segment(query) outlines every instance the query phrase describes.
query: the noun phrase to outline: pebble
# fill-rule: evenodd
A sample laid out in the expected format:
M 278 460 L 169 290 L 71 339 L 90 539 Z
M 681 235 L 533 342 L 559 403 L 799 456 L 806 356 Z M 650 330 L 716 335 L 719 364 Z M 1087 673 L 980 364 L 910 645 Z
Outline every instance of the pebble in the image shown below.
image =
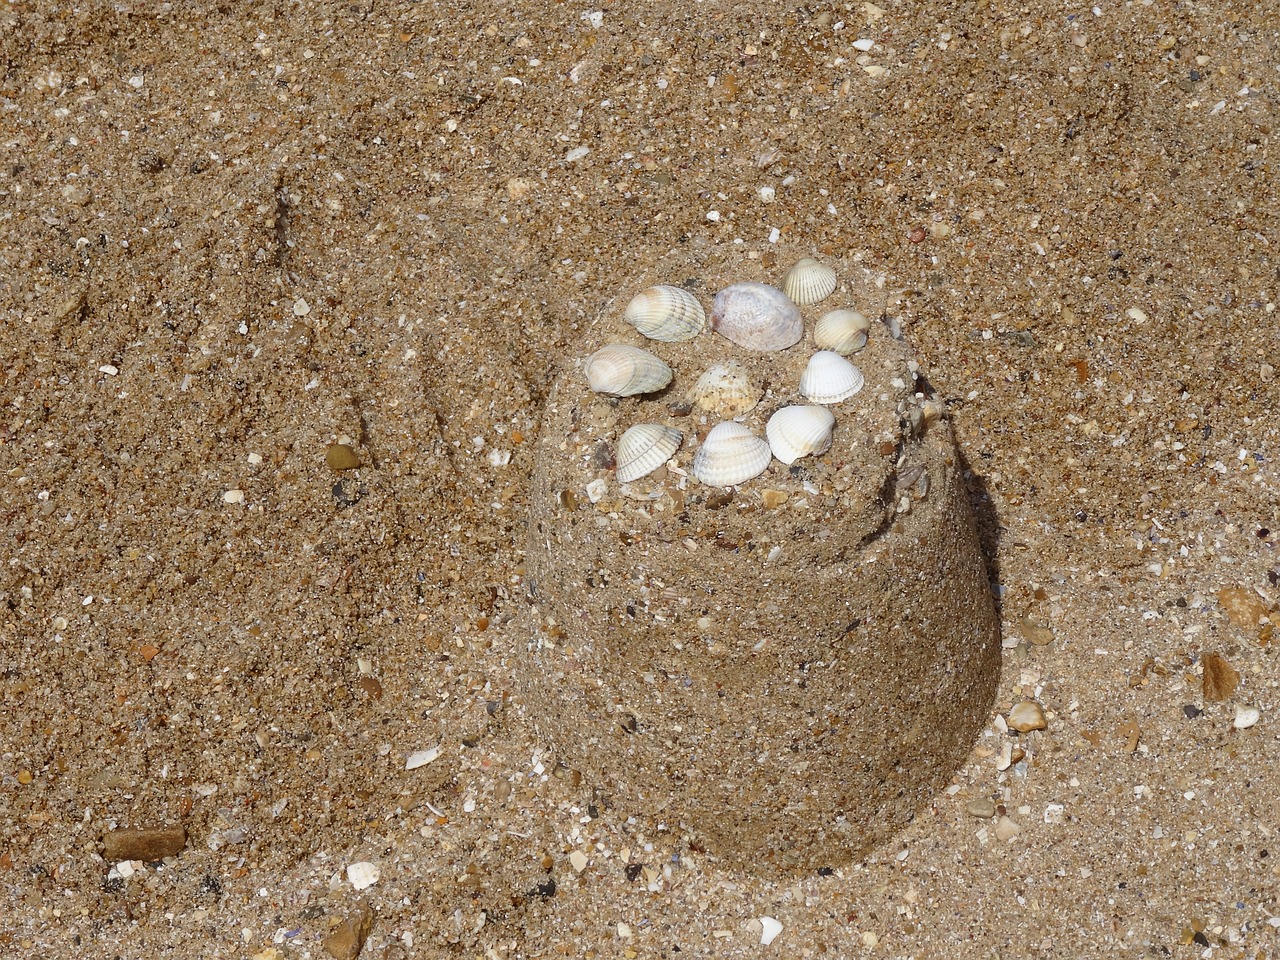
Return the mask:
M 422 750 L 416 751 L 407 757 L 405 767 L 406 770 L 413 770 L 431 763 L 439 757 L 440 753 L 440 745 Z
M 763 916 L 759 918 L 761 929 L 761 936 L 760 943 L 765 946 L 770 945 L 773 941 L 783 930 L 783 924 L 776 919 L 768 916 Z
M 187 836 L 184 826 L 179 825 L 170 827 L 119 829 L 103 835 L 104 859 L 110 862 L 133 860 L 152 862 L 176 855 L 185 847 Z
M 970 815 L 982 819 L 990 819 L 996 815 L 996 806 L 994 801 L 988 797 L 978 797 L 969 801 L 965 808 L 966 812 Z
M 1047 720 L 1042 705 L 1036 701 L 1028 700 L 1016 705 L 1010 712 L 1008 716 L 1008 727 L 1021 733 L 1025 733 L 1037 730 L 1043 730 L 1047 728 Z
M 788 498 L 788 493 L 781 491 L 768 489 L 762 492 L 761 497 L 763 505 L 766 509 L 773 510 L 785 504 Z
M 244 502 L 245 498 L 244 491 L 239 489 L 231 489 L 223 493 L 222 498 L 225 503 L 230 504 L 240 504 Z
M 336 960 L 355 960 L 360 953 L 372 929 L 374 919 L 372 910 L 365 904 L 361 903 L 323 941 L 324 950 Z
M 570 864 L 577 873 L 582 873 L 588 865 L 588 859 L 586 855 L 579 850 L 574 850 L 569 857 Z
M 1229 621 L 1236 626 L 1254 632 L 1259 626 L 1259 622 L 1268 612 L 1267 606 L 1254 590 L 1242 586 L 1223 588 L 1215 595 Z
M 1222 701 L 1231 697 L 1239 683 L 1239 674 L 1226 659 L 1216 653 L 1208 653 L 1202 658 L 1203 670 L 1202 690 L 1205 701 Z
M 335 472 L 355 469 L 361 466 L 361 462 L 357 453 L 349 444 L 333 443 L 327 449 L 325 459 L 328 467 Z
M 1017 823 L 1007 816 L 1001 816 L 994 829 L 994 834 L 998 840 L 1005 841 L 1009 840 L 1017 836 L 1020 832 L 1020 828 Z
M 1249 728 L 1255 725 L 1260 720 L 1260 710 L 1256 707 L 1240 704 L 1236 704 L 1235 717 L 1233 723 L 1234 728 L 1242 730 Z
M 1047 627 L 1039 624 L 1029 617 L 1022 620 L 1021 627 L 1021 632 L 1025 640 L 1030 644 L 1036 646 L 1044 646 L 1052 643 L 1055 638 L 1051 630 Z
M 347 867 L 346 874 L 349 881 L 355 890 L 363 890 L 375 884 L 380 878 L 380 868 L 374 863 L 367 861 L 359 861 L 351 864 Z

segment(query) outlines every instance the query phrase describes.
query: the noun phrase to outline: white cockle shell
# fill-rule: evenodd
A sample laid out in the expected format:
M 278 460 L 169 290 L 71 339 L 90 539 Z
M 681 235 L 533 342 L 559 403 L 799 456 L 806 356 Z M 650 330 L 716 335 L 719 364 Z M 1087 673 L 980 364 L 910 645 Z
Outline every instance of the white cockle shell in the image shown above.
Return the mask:
M 704 484 L 715 486 L 730 486 L 743 483 L 763 473 L 771 461 L 772 453 L 767 442 L 753 434 L 746 426 L 733 421 L 717 424 L 710 431 L 694 458 L 692 468 L 693 475 Z
M 852 309 L 837 309 L 826 314 L 817 321 L 813 333 L 815 345 L 824 350 L 830 350 L 845 356 L 857 352 L 866 346 L 871 322 L 861 313 Z
M 752 380 L 747 370 L 740 363 L 731 360 L 724 363 L 715 364 L 701 375 L 689 396 L 690 401 L 700 409 L 715 414 L 721 419 L 730 420 L 743 416 L 756 406 L 761 396 L 761 390 Z
M 814 403 L 823 404 L 836 404 L 852 396 L 862 389 L 864 378 L 862 372 L 850 362 L 833 351 L 822 350 L 813 355 L 800 379 L 799 389 L 801 394 Z
M 642 423 L 631 427 L 622 434 L 617 443 L 615 453 L 617 481 L 625 483 L 640 479 L 664 465 L 682 443 L 683 435 L 679 430 L 658 424 Z
M 763 283 L 747 282 L 732 285 L 720 291 L 715 298 L 711 315 L 711 328 L 738 345 L 752 350 L 763 351 L 783 350 L 797 343 L 803 334 L 803 322 L 798 308 L 781 290 Z
M 766 426 L 766 435 L 773 455 L 782 462 L 789 465 L 804 457 L 824 452 L 830 448 L 835 416 L 824 407 L 815 405 L 796 405 L 782 408 L 771 417 Z
M 672 379 L 672 369 L 660 358 L 642 349 L 622 344 L 608 344 L 595 352 L 586 361 L 585 372 L 592 391 L 622 397 L 650 393 L 664 388 Z
M 648 288 L 633 297 L 625 311 L 624 319 L 633 326 L 646 338 L 663 342 L 680 342 L 689 340 L 698 335 L 705 325 L 705 311 L 694 295 L 682 288 L 669 285 L 657 285 Z
M 807 305 L 819 303 L 833 293 L 837 285 L 837 278 L 835 270 L 811 258 L 802 258 L 787 271 L 783 278 L 781 285 L 782 291 L 797 305 Z

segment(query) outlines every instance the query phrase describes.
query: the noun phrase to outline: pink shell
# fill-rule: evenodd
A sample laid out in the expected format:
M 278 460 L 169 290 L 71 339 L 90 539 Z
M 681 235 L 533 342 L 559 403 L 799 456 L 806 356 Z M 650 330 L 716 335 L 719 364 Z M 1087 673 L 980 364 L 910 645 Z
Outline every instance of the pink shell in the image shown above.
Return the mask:
M 798 308 L 784 293 L 776 288 L 762 283 L 749 282 L 732 285 L 720 291 L 715 298 L 711 315 L 711 328 L 739 346 L 758 351 L 774 351 L 783 350 L 799 342 L 803 334 L 803 322 Z

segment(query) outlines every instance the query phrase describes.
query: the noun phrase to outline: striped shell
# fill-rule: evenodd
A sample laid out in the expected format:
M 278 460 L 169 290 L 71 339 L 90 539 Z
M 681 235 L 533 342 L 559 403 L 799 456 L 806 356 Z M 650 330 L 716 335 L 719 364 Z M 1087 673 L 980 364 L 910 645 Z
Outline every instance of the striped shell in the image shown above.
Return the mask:
M 811 258 L 802 258 L 787 271 L 783 278 L 781 286 L 784 293 L 796 304 L 807 305 L 818 303 L 825 299 L 833 293 L 837 285 L 837 277 L 834 269 Z
M 622 397 L 650 393 L 664 388 L 672 379 L 672 369 L 661 359 L 642 349 L 622 344 L 608 344 L 595 352 L 586 361 L 585 372 L 592 391 Z
M 653 423 L 643 423 L 632 426 L 622 434 L 617 443 L 615 453 L 617 480 L 624 483 L 640 479 L 664 465 L 680 446 L 683 436 L 679 430 Z
M 861 371 L 837 353 L 824 350 L 813 354 L 800 380 L 800 393 L 812 402 L 820 404 L 833 404 L 838 403 L 856 394 L 864 386 L 864 377 Z
M 711 315 L 711 328 L 738 345 L 752 350 L 763 351 L 783 350 L 797 343 L 803 334 L 803 323 L 798 308 L 781 290 L 762 283 L 748 282 L 732 285 L 720 291 L 715 298 Z
M 708 434 L 693 460 L 692 472 L 699 481 L 710 486 L 730 486 L 743 483 L 763 473 L 771 461 L 772 454 L 767 442 L 753 434 L 748 428 L 737 422 L 730 421 L 716 425 Z
M 699 334 L 705 325 L 706 318 L 704 309 L 694 296 L 683 288 L 667 285 L 656 285 L 648 288 L 635 296 L 629 303 L 623 318 L 647 338 L 663 342 L 679 342 L 691 339 Z
M 700 409 L 715 414 L 721 419 L 730 420 L 743 416 L 756 406 L 761 396 L 761 390 L 752 380 L 747 370 L 738 362 L 730 360 L 724 363 L 714 365 L 702 374 L 689 395 L 691 402 Z
M 814 343 L 821 349 L 830 350 L 845 356 L 857 352 L 866 346 L 870 322 L 864 315 L 854 309 L 837 309 L 826 314 L 819 319 L 814 329 Z
M 823 406 L 809 405 L 798 405 L 781 408 L 771 417 L 766 426 L 766 435 L 773 454 L 780 461 L 789 465 L 804 457 L 824 452 L 830 448 L 835 416 Z

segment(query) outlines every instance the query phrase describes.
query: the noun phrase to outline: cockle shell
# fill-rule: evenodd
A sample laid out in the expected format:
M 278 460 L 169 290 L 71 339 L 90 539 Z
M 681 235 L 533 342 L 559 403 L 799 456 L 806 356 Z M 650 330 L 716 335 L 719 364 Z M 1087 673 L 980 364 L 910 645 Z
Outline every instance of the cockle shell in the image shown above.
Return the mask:
M 622 397 L 650 393 L 664 388 L 672 379 L 672 369 L 658 357 L 642 349 L 622 344 L 608 344 L 595 352 L 586 360 L 585 371 L 592 391 Z
M 708 434 L 693 460 L 692 472 L 700 482 L 714 486 L 730 486 L 743 483 L 763 473 L 771 461 L 772 455 L 769 444 L 740 423 L 730 421 L 716 425 Z
M 814 343 L 821 349 L 829 350 L 847 356 L 864 348 L 867 342 L 870 322 L 864 315 L 854 309 L 837 309 L 826 314 L 819 319 L 814 329 Z
M 623 318 L 647 338 L 663 342 L 679 342 L 691 339 L 699 334 L 705 325 L 705 311 L 695 296 L 682 288 L 668 285 L 656 285 L 643 290 L 630 301 Z
M 820 404 L 836 404 L 852 396 L 862 389 L 865 377 L 854 365 L 833 351 L 822 350 L 813 355 L 800 379 L 799 392 L 812 402 Z
M 617 443 L 615 454 L 617 480 L 624 483 L 642 478 L 665 464 L 678 448 L 684 436 L 679 430 L 658 424 L 642 423 L 631 427 L 622 434 Z
M 830 446 L 835 417 L 826 407 L 811 405 L 797 405 L 782 408 L 771 417 L 766 426 L 766 435 L 773 454 L 780 461 L 789 465 L 804 457 L 825 452 Z
M 732 360 L 711 367 L 701 375 L 689 396 L 693 404 L 701 409 L 715 414 L 722 419 L 729 420 L 743 416 L 756 406 L 761 396 L 761 390 L 752 380 L 746 368 Z
M 821 302 L 833 293 L 837 285 L 837 277 L 834 269 L 811 258 L 802 258 L 787 271 L 783 278 L 781 286 L 784 293 L 797 305 L 807 305 Z
M 780 289 L 761 283 L 747 282 L 732 285 L 720 291 L 715 298 L 711 315 L 711 328 L 738 345 L 752 350 L 763 351 L 783 350 L 797 343 L 803 334 L 803 322 L 798 308 Z

